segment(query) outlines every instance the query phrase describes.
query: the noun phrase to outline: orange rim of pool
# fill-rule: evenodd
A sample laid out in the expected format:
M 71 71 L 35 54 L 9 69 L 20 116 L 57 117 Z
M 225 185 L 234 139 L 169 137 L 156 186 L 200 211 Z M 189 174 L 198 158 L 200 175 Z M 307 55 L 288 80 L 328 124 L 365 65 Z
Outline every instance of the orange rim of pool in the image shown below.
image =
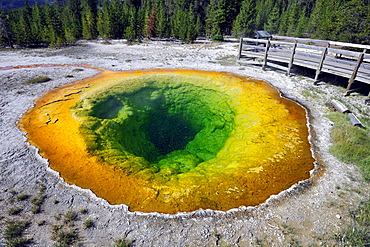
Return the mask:
M 22 116 L 19 122 L 20 129 L 25 132 L 29 143 L 37 147 L 41 156 L 48 159 L 50 167 L 59 173 L 66 182 L 90 190 L 113 205 L 126 204 L 130 211 L 155 212 L 170 214 L 208 209 L 225 211 L 244 206 L 255 206 L 264 202 L 269 198 L 310 177 L 310 171 L 314 168 L 306 110 L 294 101 L 282 97 L 276 88 L 263 81 L 227 72 L 175 69 L 148 69 L 142 70 L 117 72 L 105 70 L 95 76 L 61 86 L 46 93 L 35 101 L 35 106 Z

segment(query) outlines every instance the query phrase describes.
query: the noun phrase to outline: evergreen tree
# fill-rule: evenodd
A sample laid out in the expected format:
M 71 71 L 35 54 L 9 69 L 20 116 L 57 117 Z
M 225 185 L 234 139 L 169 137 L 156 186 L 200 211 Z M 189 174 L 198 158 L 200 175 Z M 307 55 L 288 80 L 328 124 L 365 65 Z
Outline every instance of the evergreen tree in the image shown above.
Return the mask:
M 304 7 L 301 11 L 297 26 L 295 30 L 294 35 L 296 37 L 302 37 L 306 29 L 306 26 L 308 18 L 306 16 L 306 7 Z
M 370 31 L 370 0 L 165 0 L 104 0 L 55 0 L 52 4 L 40 5 L 36 2 L 34 6 L 30 7 L 27 0 L 25 0 L 25 7 L 2 13 L 0 21 L 2 43 L 11 41 L 15 44 L 25 45 L 45 43 L 56 45 L 75 42 L 78 38 L 93 39 L 99 35 L 104 38 L 120 38 L 124 37 L 131 41 L 141 39 L 143 34 L 148 37 L 175 37 L 187 42 L 191 42 L 201 33 L 208 35 L 215 40 L 222 40 L 224 35 L 230 34 L 230 29 L 235 37 L 254 35 L 254 29 L 266 29 L 268 32 L 300 37 L 307 34 L 314 38 L 338 40 L 359 43 L 369 43 Z
M 51 5 L 47 3 L 45 7 L 45 21 L 46 25 L 44 28 L 44 32 L 47 33 L 47 40 L 51 46 L 57 46 L 63 44 L 65 41 L 60 14 L 58 4 Z
M 268 0 L 264 1 L 257 1 L 258 5 L 256 7 L 256 18 L 255 22 L 256 28 L 257 29 L 259 30 L 264 28 L 264 26 L 267 22 L 270 14 L 273 9 L 274 4 L 272 0 Z
M 81 2 L 78 0 L 67 0 L 62 11 L 62 24 L 66 42 L 68 43 L 72 43 L 76 42 L 77 39 L 81 37 L 81 21 L 80 10 Z
M 169 37 L 170 35 L 170 28 L 168 14 L 166 13 L 163 1 L 159 1 L 157 5 L 156 6 L 157 11 L 156 20 L 156 35 L 159 37 Z
M 11 34 L 9 30 L 9 26 L 7 22 L 7 17 L 1 7 L 0 8 L 0 44 L 7 45 L 12 48 L 14 48 L 13 45 L 12 39 L 11 38 Z
M 201 17 L 199 16 L 195 19 L 197 19 L 195 25 L 194 30 L 193 28 L 194 32 L 194 33 L 191 39 L 193 42 L 198 36 L 202 35 L 202 24 Z
M 245 37 L 252 36 L 254 33 L 256 27 L 255 20 L 255 1 L 253 0 L 244 0 L 242 3 L 241 9 L 239 13 L 236 17 L 235 21 L 233 25 L 233 35 L 236 37 Z
M 338 10 L 336 16 L 336 30 L 332 37 L 345 42 L 356 43 L 368 44 L 370 41 L 370 7 L 368 4 L 364 4 L 364 1 L 360 0 L 352 0 L 342 5 Z
M 224 4 L 225 12 L 225 17 L 226 21 L 222 23 L 221 28 L 223 34 L 227 35 L 231 35 L 232 33 L 232 28 L 235 18 L 238 14 L 240 10 L 241 5 L 241 1 L 239 0 L 226 0 L 223 4 Z
M 32 8 L 32 22 L 30 23 L 31 29 L 32 35 L 33 33 L 33 38 L 36 43 L 40 43 L 45 42 L 46 38 L 45 27 L 46 26 L 45 21 L 45 15 L 44 10 L 43 12 L 44 7 L 40 6 L 36 1 L 35 4 Z
M 197 21 L 195 17 L 193 5 L 192 4 L 186 14 L 186 20 L 185 24 L 187 28 L 186 36 L 182 39 L 186 42 L 191 42 L 195 40 L 198 36 L 200 32 L 200 19 L 198 16 Z
M 82 0 L 81 7 L 82 8 L 81 13 L 82 37 L 86 39 L 91 39 L 96 38 L 97 34 L 96 29 L 96 13 L 95 11 L 97 6 L 96 5 L 95 1 L 91 0 Z
M 201 23 L 200 18 L 196 17 L 195 18 L 194 8 L 192 4 L 191 4 L 188 9 L 184 8 L 183 9 L 180 5 L 177 9 L 177 10 L 174 15 L 173 22 L 173 36 L 180 39 L 185 42 L 191 42 L 195 40 L 200 33 L 200 29 Z
M 283 10 L 281 15 L 280 17 L 278 33 L 281 35 L 285 35 L 287 33 L 289 22 L 289 17 L 290 13 L 289 12 L 289 8 Z
M 25 45 L 33 44 L 34 42 L 32 31 L 30 25 L 30 21 L 31 17 L 30 16 L 31 12 L 28 7 L 26 7 L 19 10 L 19 19 L 17 25 L 16 23 L 16 28 L 17 38 L 18 44 Z
M 295 31 L 297 26 L 300 12 L 299 9 L 300 5 L 297 4 L 297 3 L 293 3 L 295 4 L 290 5 L 287 10 L 287 29 L 285 35 L 290 36 L 294 36 Z
M 186 17 L 187 15 L 185 11 L 182 7 L 178 7 L 175 13 L 174 14 L 172 23 L 173 28 L 172 29 L 172 35 L 176 38 L 184 39 L 186 36 L 187 31 L 186 22 Z
M 310 17 L 310 22 L 308 30 L 312 33 L 312 37 L 322 39 L 329 39 L 331 38 L 336 39 L 334 32 L 336 23 L 335 18 L 335 14 L 336 16 L 335 10 L 339 8 L 341 4 L 341 2 L 337 0 L 317 0 L 315 7 Z
M 123 6 L 121 0 L 113 0 L 111 1 L 110 10 L 110 21 L 112 24 L 112 30 L 111 32 L 113 37 L 116 38 L 121 38 L 123 34 L 125 26 L 126 26 L 124 23 L 124 19 L 122 15 L 122 10 Z
M 104 3 L 102 7 L 98 9 L 97 18 L 97 31 L 100 37 L 106 39 L 110 37 L 109 29 L 107 24 L 109 20 L 108 12 L 106 10 L 106 6 Z
M 114 38 L 114 32 L 115 32 L 114 28 L 113 17 L 114 15 L 112 6 L 112 2 L 109 0 L 105 0 L 103 6 L 98 10 L 97 25 L 97 31 L 99 32 L 99 36 L 106 39 L 110 38 Z
M 125 30 L 124 37 L 125 38 L 129 41 L 131 42 L 135 40 L 141 40 L 141 27 L 142 25 L 140 24 L 141 16 L 142 13 L 133 6 L 129 6 L 128 9 L 128 24 Z
M 225 0 L 210 0 L 207 16 L 208 17 L 206 20 L 208 33 L 214 41 L 215 40 L 223 40 L 223 34 L 224 34 L 226 30 L 225 29 L 227 21 L 227 1 Z
M 279 28 L 279 24 L 280 18 L 279 9 L 275 6 L 274 6 L 271 11 L 264 26 L 264 29 L 271 33 L 278 33 Z

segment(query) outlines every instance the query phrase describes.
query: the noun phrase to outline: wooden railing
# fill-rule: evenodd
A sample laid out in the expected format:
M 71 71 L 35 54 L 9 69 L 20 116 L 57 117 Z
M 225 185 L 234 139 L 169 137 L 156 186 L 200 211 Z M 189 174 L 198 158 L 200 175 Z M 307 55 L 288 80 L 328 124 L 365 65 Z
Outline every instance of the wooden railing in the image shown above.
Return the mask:
M 264 70 L 267 66 L 271 66 L 286 70 L 286 74 L 290 75 L 292 67 L 296 65 L 316 70 L 315 79 L 316 84 L 319 80 L 319 76 L 321 72 L 337 75 L 349 79 L 347 87 L 347 93 L 349 95 L 353 91 L 351 87 L 355 80 L 363 83 L 370 84 L 370 54 L 365 52 L 370 51 L 370 45 L 363 45 L 332 41 L 308 39 L 296 38 L 281 36 L 273 36 L 272 40 L 267 40 L 248 38 L 241 38 L 239 47 L 238 60 L 241 63 L 247 63 L 260 64 Z M 356 49 L 361 51 L 350 51 L 348 48 Z

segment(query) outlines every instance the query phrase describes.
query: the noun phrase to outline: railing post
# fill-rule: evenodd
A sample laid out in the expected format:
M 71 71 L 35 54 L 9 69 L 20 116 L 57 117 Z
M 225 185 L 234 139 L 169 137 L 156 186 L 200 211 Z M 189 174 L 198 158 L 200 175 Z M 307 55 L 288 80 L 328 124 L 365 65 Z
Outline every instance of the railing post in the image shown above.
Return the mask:
M 327 45 L 323 51 L 322 54 L 318 67 L 316 71 L 316 73 L 314 81 L 315 86 L 318 82 L 318 79 L 319 75 L 321 72 L 323 65 L 323 63 L 325 59 L 328 49 L 330 45 L 329 41 L 327 44 Z
M 289 76 L 290 74 L 291 69 L 293 64 L 295 52 L 296 51 L 297 43 L 298 41 L 296 40 L 293 46 L 292 55 L 291 53 L 290 61 L 288 67 L 288 71 L 287 69 L 286 75 Z
M 242 52 L 243 41 L 243 37 L 241 37 L 240 40 L 239 47 L 239 51 L 237 59 L 240 60 Z
M 357 62 L 352 73 L 351 77 L 348 82 L 348 84 L 346 90 L 347 90 L 345 96 L 349 96 L 351 92 L 350 90 L 353 83 L 357 75 L 358 70 L 363 60 L 364 56 L 365 52 L 366 54 L 366 48 L 363 53 L 360 54 L 357 60 Z
M 270 46 L 270 40 L 268 40 L 266 44 L 266 47 L 264 57 L 264 63 L 262 67 L 263 70 L 265 70 L 267 65 L 267 61 L 268 53 Z

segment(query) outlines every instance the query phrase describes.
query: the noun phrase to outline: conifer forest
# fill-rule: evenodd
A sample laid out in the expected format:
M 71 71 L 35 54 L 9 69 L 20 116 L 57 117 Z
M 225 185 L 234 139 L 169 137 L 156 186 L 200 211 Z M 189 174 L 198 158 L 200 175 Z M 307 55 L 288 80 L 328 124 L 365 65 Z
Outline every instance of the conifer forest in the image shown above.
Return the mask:
M 25 0 L 25 7 L 7 10 L 0 9 L 0 44 L 8 46 L 57 46 L 73 44 L 80 39 L 126 39 L 130 41 L 136 41 L 145 38 L 168 38 L 179 39 L 185 42 L 191 42 L 200 36 L 216 40 L 223 40 L 224 35 L 236 37 L 254 37 L 254 30 L 266 30 L 273 34 L 290 36 L 332 40 L 362 44 L 370 44 L 370 0 L 64 0 L 55 0 L 50 3 L 40 4 L 36 3 L 31 5 Z

